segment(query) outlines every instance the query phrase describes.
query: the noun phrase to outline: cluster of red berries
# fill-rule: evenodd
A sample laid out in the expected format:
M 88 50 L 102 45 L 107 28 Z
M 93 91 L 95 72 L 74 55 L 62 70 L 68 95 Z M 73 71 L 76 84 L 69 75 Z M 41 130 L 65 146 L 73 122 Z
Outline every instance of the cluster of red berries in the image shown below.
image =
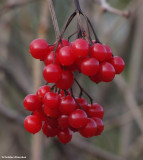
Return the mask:
M 94 136 L 100 135 L 104 128 L 104 124 L 103 124 L 102 120 L 104 113 L 102 106 L 97 103 L 89 104 L 88 103 L 85 98 L 74 98 L 69 91 L 66 91 L 62 90 L 59 92 L 54 91 L 53 88 L 51 88 L 47 85 L 40 87 L 37 92 L 36 95 L 32 94 L 26 96 L 24 100 L 24 106 L 28 111 L 32 111 L 31 115 L 26 117 L 24 123 L 25 129 L 29 132 L 34 134 L 38 132 L 42 129 L 43 133 L 48 137 L 53 137 L 57 136 L 60 142 L 64 144 L 65 144 L 71 141 L 72 137 L 72 132 L 77 132 L 77 131 L 84 137 L 88 138 Z
M 57 46 L 53 45 L 48 45 L 46 41 L 42 39 L 37 39 L 32 42 L 30 46 L 30 52 L 33 57 L 40 60 L 44 61 L 45 65 L 43 72 L 43 75 L 46 81 L 50 83 L 55 83 L 58 88 L 63 89 L 68 89 L 72 87 L 74 80 L 73 72 L 78 71 L 89 77 L 93 82 L 98 83 L 103 81 L 104 82 L 109 82 L 113 80 L 115 76 L 115 74 L 120 74 L 123 70 L 125 66 L 125 64 L 122 58 L 117 56 L 113 56 L 112 51 L 107 45 L 104 45 L 100 43 L 96 43 L 94 40 L 92 45 L 91 45 L 84 39 L 80 38 L 73 41 L 75 42 L 70 42 L 64 39 L 62 39 L 60 43 L 59 42 Z

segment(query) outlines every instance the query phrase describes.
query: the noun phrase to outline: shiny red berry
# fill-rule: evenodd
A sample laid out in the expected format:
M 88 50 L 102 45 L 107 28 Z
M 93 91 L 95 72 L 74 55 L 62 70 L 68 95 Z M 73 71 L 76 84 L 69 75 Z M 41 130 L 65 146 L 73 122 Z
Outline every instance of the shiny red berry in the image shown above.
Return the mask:
M 85 98 L 76 98 L 77 101 L 83 110 L 86 111 L 88 108 L 88 103 Z M 79 109 L 80 109 L 77 103 L 76 104 L 76 108 Z
M 100 62 L 104 61 L 106 57 L 106 50 L 102 44 L 98 43 L 94 44 L 91 48 L 91 57 L 94 57 L 95 58 Z
M 42 122 L 38 117 L 34 115 L 29 115 L 31 116 L 27 116 L 24 121 L 24 126 L 27 131 L 33 134 L 34 134 L 40 131 L 42 126 Z
M 98 83 L 102 82 L 102 79 L 101 75 L 97 73 L 97 74 L 89 77 L 92 82 L 93 80 L 93 82 L 98 84 Z
M 43 60 L 49 53 L 50 49 L 49 51 L 49 46 L 45 40 L 43 39 L 36 39 L 32 41 L 30 45 L 30 52 L 31 54 L 34 58 Z
M 100 69 L 99 70 L 101 78 L 103 82 L 109 82 L 113 80 L 115 76 L 115 70 L 113 66 L 112 64 L 111 66 L 111 64 L 107 62 L 104 62 L 100 64 Z
M 57 55 L 59 61 L 61 65 L 65 66 L 69 66 L 73 64 L 75 60 L 75 58 L 72 52 L 72 50 L 70 46 L 64 46 L 66 47 L 62 47 L 59 51 Z
M 59 126 L 62 128 L 68 128 L 69 127 L 68 116 L 69 115 L 61 115 L 58 119 Z
M 97 131 L 97 125 L 95 121 L 93 119 L 89 118 L 87 120 L 87 124 L 84 126 L 80 128 L 79 129 L 80 134 L 84 137 L 89 138 L 95 136 L 95 135 Z
M 106 56 L 105 60 L 107 61 L 111 59 L 113 54 L 111 48 L 109 46 L 105 45 L 104 46 L 105 50 L 106 48 Z
M 34 115 L 35 115 L 41 119 L 42 121 L 46 121 L 47 119 L 47 117 L 44 112 L 44 105 L 41 105 L 43 106 L 39 109 L 34 111 L 33 114 Z
M 97 103 L 95 103 L 87 105 L 89 106 L 87 112 L 90 117 L 96 117 L 102 119 L 104 115 L 104 111 L 102 106 L 101 105 Z
M 50 87 L 46 85 L 41 87 L 37 90 L 36 94 L 39 100 L 42 101 L 44 100 L 44 97 L 47 92 L 50 92 Z
M 109 60 L 109 64 L 110 62 L 113 66 L 116 72 L 116 74 L 120 74 L 124 69 L 125 68 L 125 64 L 124 60 L 120 57 L 119 56 L 115 56 L 113 57 Z
M 50 64 L 46 66 L 45 66 L 43 71 L 43 75 L 46 81 L 50 83 L 54 83 L 58 81 L 61 77 L 62 75 L 62 71 L 59 65 L 54 64 Z
M 83 39 L 79 39 L 75 40 L 72 44 L 72 49 L 75 56 L 76 57 L 85 57 L 89 55 L 89 45 L 87 41 Z
M 51 109 L 55 109 L 59 106 L 60 102 L 60 98 L 58 94 L 53 92 L 50 92 L 46 93 L 46 94 L 44 98 L 44 104 L 50 108 Z
M 67 129 L 61 129 L 58 134 L 58 138 L 61 143 L 66 144 L 71 141 L 72 137 L 72 131 L 70 129 L 66 128 Z
M 86 58 L 82 61 L 81 66 L 81 72 L 86 75 L 89 76 L 95 75 L 98 71 L 99 69 L 99 61 L 94 58 Z
M 85 125 L 86 125 L 87 121 L 87 115 L 83 110 L 79 109 L 78 109 L 74 111 L 70 114 L 69 119 L 69 123 L 71 126 L 71 127 L 75 128 L 79 128 Z
M 44 105 L 44 113 L 49 117 L 54 118 L 58 118 L 61 114 L 58 108 L 54 109 L 49 108 L 49 106 Z
M 56 56 L 56 58 L 54 54 L 55 54 L 58 54 L 53 52 L 53 51 L 51 52 L 45 57 L 44 61 L 45 65 L 53 64 L 55 62 L 55 64 L 60 65 L 60 63 L 57 57 L 57 55 Z M 54 60 L 55 57 L 55 61 Z
M 104 125 L 103 121 L 99 118 L 95 117 L 93 117 L 93 120 L 96 122 L 97 126 L 97 131 L 95 135 L 97 136 L 101 134 L 102 133 L 104 129 Z
M 69 95 L 65 97 L 64 96 L 61 100 L 61 104 L 60 102 L 59 108 L 62 114 L 69 115 L 70 114 L 75 110 L 76 106 L 75 100 L 70 96 Z
M 56 82 L 56 86 L 61 89 L 66 90 L 72 87 L 74 80 L 74 76 L 72 72 L 70 71 L 63 70 L 62 73 L 61 79 L 60 80 Z
M 28 94 L 30 95 L 27 95 L 24 99 L 23 103 L 25 108 L 26 108 L 26 110 L 30 111 L 34 111 L 40 108 L 41 108 L 42 104 L 36 95 L 32 94 Z

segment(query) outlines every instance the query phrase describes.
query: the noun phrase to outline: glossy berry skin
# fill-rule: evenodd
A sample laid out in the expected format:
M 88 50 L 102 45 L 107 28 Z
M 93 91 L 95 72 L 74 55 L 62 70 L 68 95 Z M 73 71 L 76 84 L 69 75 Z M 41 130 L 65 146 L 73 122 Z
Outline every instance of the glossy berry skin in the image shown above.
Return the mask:
M 23 103 L 26 110 L 30 111 L 34 111 L 40 108 L 41 108 L 42 104 L 39 99 L 38 99 L 36 95 L 32 94 L 28 94 L 30 95 L 27 95 L 24 99 Z
M 115 70 L 113 66 L 112 64 L 111 66 L 111 64 L 107 62 L 104 62 L 100 64 L 100 69 L 99 70 L 101 78 L 103 82 L 109 82 L 113 80 L 115 76 Z
M 86 110 L 87 112 L 88 107 L 88 103 L 85 98 L 78 98 L 76 97 L 77 102 L 78 102 L 85 112 Z M 77 104 L 76 102 L 76 108 L 79 109 L 80 109 L 78 105 Z
M 102 119 L 104 115 L 104 111 L 102 106 L 101 105 L 97 103 L 92 103 L 94 104 L 90 104 L 88 105 L 89 107 L 87 111 L 88 115 L 91 117 L 96 117 Z
M 45 94 L 48 92 L 50 92 L 50 87 L 46 85 L 41 87 L 37 90 L 36 95 L 41 102 L 43 102 Z
M 54 62 L 54 52 L 52 51 L 45 57 L 44 61 L 45 65 L 53 64 Z M 55 63 L 55 64 L 60 65 L 60 61 L 59 63 L 57 56 L 57 54 L 56 52 Z
M 34 58 L 43 60 L 49 53 L 50 49 L 49 51 L 49 46 L 45 40 L 43 39 L 36 39 L 32 41 L 30 45 L 30 52 L 31 54 Z
M 95 58 L 100 62 L 104 61 L 106 57 L 106 50 L 102 44 L 98 43 L 94 44 L 91 48 L 91 57 Z
M 60 102 L 59 108 L 62 114 L 69 115 L 70 114 L 75 110 L 76 106 L 75 100 L 70 96 L 69 95 L 65 97 L 64 96 L 61 100 L 61 104 Z
M 61 115 L 58 119 L 59 126 L 62 128 L 68 128 L 69 127 L 68 116 L 69 115 Z
M 86 125 L 87 121 L 87 115 L 83 110 L 79 109 L 78 109 L 74 111 L 70 114 L 69 119 L 69 123 L 71 126 L 71 127 L 75 128 L 79 128 L 85 125 Z
M 73 64 L 75 60 L 75 58 L 72 52 L 72 50 L 70 46 L 64 46 L 66 47 L 62 47 L 59 51 L 57 55 L 59 61 L 61 65 L 65 66 L 69 66 Z
M 100 135 L 103 131 L 104 129 L 104 125 L 103 121 L 99 118 L 95 117 L 91 118 L 96 122 L 97 126 L 97 131 L 95 135 L 96 136 Z
M 45 80 L 50 83 L 54 83 L 58 81 L 61 77 L 62 75 L 62 71 L 59 65 L 54 64 L 50 64 L 46 66 L 45 66 L 43 71 L 43 75 Z
M 61 89 L 66 90 L 72 87 L 74 80 L 74 76 L 72 72 L 71 71 L 63 70 L 62 73 L 61 79 L 60 80 L 56 82 L 56 86 Z
M 41 105 L 43 106 L 39 109 L 34 111 L 33 114 L 34 115 L 35 115 L 41 119 L 41 121 L 46 121 L 47 119 L 47 117 L 44 112 L 44 105 Z
M 105 50 L 106 48 L 106 56 L 105 61 L 107 61 L 111 59 L 113 54 L 111 48 L 109 46 L 105 45 L 104 46 Z
M 102 78 L 100 74 L 97 74 L 89 77 L 92 82 L 93 80 L 93 82 L 98 84 L 98 83 L 102 82 Z
M 95 121 L 93 119 L 89 118 L 87 120 L 87 124 L 84 126 L 80 128 L 79 129 L 80 134 L 84 137 L 89 138 L 95 136 L 95 135 L 97 131 L 97 125 Z
M 29 115 L 31 116 L 27 116 L 24 121 L 24 126 L 27 131 L 33 134 L 34 134 L 40 131 L 42 126 L 42 122 L 38 117 L 34 115 Z
M 51 109 L 55 109 L 59 106 L 60 102 L 60 98 L 58 94 L 53 92 L 50 92 L 46 93 L 46 94 L 44 98 L 44 104 L 50 108 Z
M 58 128 L 53 128 L 46 122 L 45 122 L 42 128 L 43 133 L 48 137 L 55 137 L 58 133 Z
M 44 113 L 49 117 L 54 118 L 58 118 L 61 114 L 58 108 L 54 109 L 49 108 L 49 106 L 44 105 Z
M 81 72 L 86 75 L 89 76 L 95 75 L 98 71 L 99 69 L 99 61 L 94 58 L 87 58 L 83 60 L 81 64 Z
M 61 129 L 58 134 L 58 138 L 61 143 L 66 144 L 71 141 L 72 137 L 72 131 L 70 129 L 66 128 L 67 129 Z
M 113 57 L 109 60 L 109 64 L 110 62 L 113 66 L 116 72 L 116 74 L 120 74 L 124 69 L 125 68 L 125 64 L 124 60 L 120 57 L 119 56 L 115 56 Z
M 49 125 L 53 128 L 58 128 L 59 126 L 58 122 L 56 118 L 53 118 L 47 117 L 47 121 L 46 121 L 48 124 Z
M 76 57 L 85 57 L 89 55 L 89 45 L 87 41 L 83 39 L 79 39 L 75 40 L 72 44 L 72 49 L 73 53 L 75 56 Z
M 62 39 L 62 43 L 61 45 L 61 41 L 58 46 L 58 50 L 62 48 L 62 47 L 69 46 L 71 45 L 69 41 L 65 39 Z

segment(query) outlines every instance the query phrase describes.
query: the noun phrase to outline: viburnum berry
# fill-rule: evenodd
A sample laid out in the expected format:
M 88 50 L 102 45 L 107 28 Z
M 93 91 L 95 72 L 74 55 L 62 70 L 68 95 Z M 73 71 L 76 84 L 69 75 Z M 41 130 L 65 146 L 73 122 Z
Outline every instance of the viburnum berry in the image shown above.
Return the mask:
M 69 41 L 65 39 L 62 39 L 62 43 L 60 42 L 58 46 L 58 50 L 62 48 L 62 47 L 69 46 L 71 45 Z
M 44 113 L 49 117 L 54 118 L 58 118 L 61 114 L 58 108 L 54 109 L 49 108 L 49 106 L 44 105 Z
M 62 47 L 57 54 L 58 59 L 61 65 L 65 66 L 69 66 L 73 64 L 75 60 L 75 58 L 72 52 L 72 50 L 70 46 L 64 46 L 66 47 Z
M 88 103 L 85 98 L 78 98 L 76 97 L 77 102 L 78 102 L 81 107 L 81 109 L 82 107 L 84 111 L 87 111 L 88 107 Z M 80 109 L 77 103 L 76 104 L 76 108 L 79 109 Z
M 125 68 L 125 64 L 124 60 L 120 57 L 119 56 L 115 56 L 113 57 L 109 60 L 109 64 L 110 62 L 113 66 L 116 72 L 116 74 L 120 74 L 124 69 Z
M 99 72 L 98 74 L 91 76 L 89 76 L 90 80 L 98 84 L 98 83 L 102 82 L 102 78 Z
M 43 60 L 49 53 L 50 49 L 49 51 L 49 46 L 47 42 L 43 39 L 36 39 L 32 41 L 30 45 L 30 52 L 31 54 L 34 58 Z
M 83 110 L 79 109 L 75 110 L 69 115 L 69 123 L 71 126 L 71 127 L 75 128 L 79 128 L 85 125 L 86 125 L 87 121 L 87 115 Z
M 27 95 L 24 99 L 23 103 L 25 108 L 26 108 L 26 110 L 30 111 L 34 111 L 40 108 L 41 108 L 42 104 L 36 95 L 32 94 L 28 94 L 30 95 Z
M 58 94 L 53 92 L 50 92 L 46 93 L 46 94 L 44 98 L 44 104 L 50 108 L 51 109 L 55 109 L 59 106 L 60 102 L 60 98 Z
M 75 100 L 71 97 L 73 96 L 68 96 L 70 95 L 67 96 L 62 98 L 60 103 L 59 108 L 62 114 L 69 115 L 70 114 L 75 110 L 76 106 Z
M 73 53 L 75 56 L 76 57 L 85 57 L 89 55 L 89 44 L 86 40 L 82 39 L 78 39 L 76 40 L 72 43 L 72 47 Z
M 33 114 L 34 115 L 35 115 L 41 119 L 42 121 L 46 121 L 47 119 L 47 117 L 44 112 L 44 106 L 43 104 L 41 108 L 34 111 Z
M 56 86 L 61 89 L 65 90 L 71 88 L 73 84 L 74 80 L 74 76 L 72 72 L 71 71 L 63 70 L 62 73 L 61 79 L 60 80 L 56 82 Z
M 64 128 L 66 129 L 61 129 L 58 134 L 58 138 L 61 143 L 65 144 L 71 141 L 72 137 L 72 131 L 68 128 Z
M 47 117 L 47 118 L 46 122 L 53 128 L 58 128 L 59 126 L 57 118 L 55 118 Z
M 42 101 L 43 101 L 44 97 L 47 92 L 50 92 L 50 87 L 46 85 L 45 85 L 41 87 L 37 90 L 36 94 L 39 100 Z
M 102 119 L 104 115 L 104 111 L 102 106 L 101 105 L 97 103 L 95 103 L 87 105 L 89 106 L 87 112 L 90 117 L 97 117 L 101 119 Z
M 93 46 L 91 48 L 91 57 L 97 58 L 96 59 L 100 62 L 101 62 L 105 60 L 106 56 L 107 53 L 105 48 L 102 44 L 98 43 L 97 43 L 93 44 Z
M 106 50 L 106 55 L 105 60 L 107 61 L 111 59 L 113 54 L 112 55 L 112 51 L 110 47 L 106 45 L 104 45 L 104 47 Z
M 45 66 L 43 71 L 43 75 L 46 81 L 50 83 L 55 83 L 56 82 L 61 78 L 62 74 L 62 70 L 59 65 L 54 64 L 50 64 L 46 66 Z
M 52 50 L 45 58 L 44 61 L 45 65 L 53 64 L 55 62 L 55 64 L 60 65 L 60 63 L 57 57 L 56 55 L 56 58 L 54 54 L 56 54 L 58 53 L 54 53 Z M 54 60 L 55 57 L 55 61 Z
M 81 63 L 81 69 L 82 73 L 88 76 L 90 76 L 94 75 L 98 72 L 99 68 L 99 61 L 94 58 L 85 58 Z
M 104 123 L 103 122 L 100 118 L 94 117 L 91 118 L 96 122 L 97 126 L 97 131 L 95 135 L 97 136 L 101 134 L 102 133 L 104 129 Z
M 107 62 L 104 62 L 100 64 L 100 69 L 99 70 L 101 78 L 103 82 L 108 82 L 112 81 L 115 76 L 115 70 L 112 64 L 111 64 Z
M 41 118 L 39 118 L 35 115 L 29 115 L 31 116 L 27 116 L 24 121 L 24 126 L 27 131 L 33 134 L 34 134 L 40 131 L 42 127 L 42 121 L 39 119 Z
M 61 115 L 58 119 L 59 126 L 62 128 L 68 128 L 69 127 L 68 116 L 69 115 Z
M 95 121 L 93 119 L 89 118 L 87 120 L 87 124 L 84 126 L 80 128 L 79 127 L 79 132 L 82 136 L 87 138 L 95 136 L 95 135 L 97 131 L 97 125 Z

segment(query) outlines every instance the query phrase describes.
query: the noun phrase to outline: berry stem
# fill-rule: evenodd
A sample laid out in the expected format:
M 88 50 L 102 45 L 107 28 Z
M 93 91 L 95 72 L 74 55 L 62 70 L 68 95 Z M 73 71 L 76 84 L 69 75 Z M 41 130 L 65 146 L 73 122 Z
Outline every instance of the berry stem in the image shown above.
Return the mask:
M 84 90 L 76 79 L 74 79 L 77 84 L 82 92 L 83 92 L 87 95 L 90 100 L 91 104 L 93 103 L 93 100 L 89 94 Z
M 52 0 L 48 0 L 49 6 L 49 8 L 51 15 L 54 27 L 56 36 L 56 38 L 57 40 L 60 34 L 60 32 L 59 28 L 56 16 L 53 4 L 53 1 Z
M 79 2 L 79 0 L 74 0 L 75 5 L 76 9 L 76 10 L 80 12 L 81 10 Z

